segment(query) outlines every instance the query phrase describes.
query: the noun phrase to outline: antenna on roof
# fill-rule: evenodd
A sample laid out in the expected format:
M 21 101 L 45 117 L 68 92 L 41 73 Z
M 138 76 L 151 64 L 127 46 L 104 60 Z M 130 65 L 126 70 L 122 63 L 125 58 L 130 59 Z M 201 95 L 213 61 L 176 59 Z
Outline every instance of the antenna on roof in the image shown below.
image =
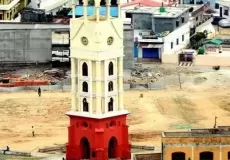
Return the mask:
M 217 117 L 215 115 L 214 127 L 215 129 L 216 127 L 217 121 Z

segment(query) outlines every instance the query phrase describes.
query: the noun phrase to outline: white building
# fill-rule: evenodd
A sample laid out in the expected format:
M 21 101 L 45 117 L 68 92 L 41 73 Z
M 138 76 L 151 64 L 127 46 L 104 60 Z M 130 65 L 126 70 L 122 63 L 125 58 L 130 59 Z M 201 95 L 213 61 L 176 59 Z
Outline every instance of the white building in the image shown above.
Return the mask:
M 162 57 L 166 54 L 173 54 L 179 51 L 184 48 L 189 44 L 190 34 L 190 24 L 189 17 L 188 8 L 174 7 L 168 7 L 164 8 L 160 7 L 155 7 L 151 8 L 141 7 L 140 9 L 132 11 L 132 19 L 134 31 L 134 37 L 136 41 L 135 43 L 137 48 L 135 52 L 134 48 L 134 57 L 138 58 L 139 61 L 145 61 L 145 60 L 149 61 L 153 60 L 154 61 L 161 61 Z
M 229 19 L 230 19 L 230 1 L 228 1 L 218 0 L 217 2 L 219 5 L 219 16 L 222 17 Z

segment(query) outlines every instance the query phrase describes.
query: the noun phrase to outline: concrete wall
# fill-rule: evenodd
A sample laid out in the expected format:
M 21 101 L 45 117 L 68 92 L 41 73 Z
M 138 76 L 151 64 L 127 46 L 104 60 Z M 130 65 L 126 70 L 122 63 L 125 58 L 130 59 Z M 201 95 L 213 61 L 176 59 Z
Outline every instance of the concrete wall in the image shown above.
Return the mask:
M 52 44 L 62 44 L 60 45 L 65 44 L 69 44 L 69 33 L 67 32 L 63 32 L 59 34 L 54 32 L 52 32 Z
M 18 62 L 25 63 L 23 62 L 33 63 L 38 61 L 39 62 L 46 62 L 51 61 L 52 56 L 51 53 L 51 31 L 49 30 L 5 30 L 0 32 L 0 59 L 1 63 L 13 62 L 17 63 Z
M 135 154 L 135 156 L 136 160 L 161 160 L 161 153 L 139 153 Z
M 190 30 L 190 24 L 189 22 L 185 24 L 179 28 L 175 30 L 171 33 L 168 36 L 164 37 L 164 46 L 162 55 L 163 54 L 168 54 L 173 53 L 177 51 L 178 51 L 183 48 L 189 44 Z M 184 41 L 182 41 L 182 35 L 184 35 Z M 177 39 L 179 40 L 179 44 L 177 44 Z M 173 47 L 171 47 L 171 43 L 173 43 Z
M 224 6 L 226 5 L 219 4 L 219 8 L 223 7 L 222 8 L 222 17 L 229 19 L 230 17 L 230 11 L 229 6 Z M 225 9 L 227 11 L 228 15 L 225 14 Z M 220 12 L 220 9 L 219 10 Z
M 230 56 L 225 56 L 209 55 L 198 55 L 195 57 L 194 64 L 194 65 L 209 66 L 226 66 L 226 67 L 230 66 Z
M 128 29 L 124 29 L 124 54 L 125 56 L 123 60 L 124 60 L 124 61 L 123 65 L 124 69 L 128 69 L 133 68 L 134 64 L 133 48 L 134 44 L 133 29 L 129 28 L 131 29 L 126 28 Z
M 178 62 L 178 55 L 176 54 L 162 54 L 162 60 L 161 58 L 162 62 L 162 63 L 177 64 Z
M 153 31 L 157 32 L 170 31 L 170 32 L 175 30 L 176 29 L 180 27 L 189 21 L 189 13 L 187 10 L 186 12 L 179 16 L 180 17 L 174 18 L 159 18 L 154 17 L 152 20 L 152 24 L 154 24 L 153 27 Z M 176 24 L 176 20 L 177 21 L 179 22 L 179 26 L 177 28 Z M 184 17 L 184 23 L 182 23 L 182 17 Z M 166 9 L 167 11 L 167 8 Z
M 132 18 L 133 28 L 136 29 L 142 29 L 151 30 L 152 28 L 152 14 L 144 13 L 134 13 L 132 14 Z

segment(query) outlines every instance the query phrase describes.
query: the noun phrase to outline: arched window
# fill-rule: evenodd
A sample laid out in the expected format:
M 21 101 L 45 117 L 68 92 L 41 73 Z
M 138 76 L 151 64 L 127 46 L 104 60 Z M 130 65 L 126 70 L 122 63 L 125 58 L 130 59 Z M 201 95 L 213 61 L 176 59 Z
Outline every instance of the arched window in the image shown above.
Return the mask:
M 87 82 L 83 82 L 82 87 L 83 92 L 88 92 L 88 86 Z
M 83 100 L 83 110 L 84 112 L 88 112 L 89 110 L 88 102 L 87 101 L 85 97 Z
M 213 152 L 205 151 L 207 152 L 201 152 L 200 154 L 200 158 L 198 159 L 203 160 L 214 160 L 214 156 Z
M 108 84 L 108 91 L 113 91 L 113 82 L 111 80 Z
M 109 64 L 109 69 L 108 67 L 109 73 L 109 75 L 113 75 L 114 73 L 113 72 L 114 66 L 113 68 L 113 63 L 111 61 Z
M 110 100 L 108 104 L 108 111 L 113 111 L 113 98 L 110 98 Z
M 186 160 L 186 156 L 184 152 L 175 152 L 171 154 L 172 158 L 171 160 Z
M 88 65 L 84 62 L 82 66 L 82 75 L 84 76 L 88 76 Z

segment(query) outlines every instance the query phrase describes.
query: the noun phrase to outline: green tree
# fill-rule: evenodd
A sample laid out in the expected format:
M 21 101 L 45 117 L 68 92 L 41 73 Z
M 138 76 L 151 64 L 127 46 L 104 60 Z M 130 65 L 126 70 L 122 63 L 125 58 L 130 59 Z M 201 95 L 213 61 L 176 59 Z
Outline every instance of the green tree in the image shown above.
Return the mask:
M 89 0 L 88 4 L 90 5 L 94 5 L 94 0 Z

